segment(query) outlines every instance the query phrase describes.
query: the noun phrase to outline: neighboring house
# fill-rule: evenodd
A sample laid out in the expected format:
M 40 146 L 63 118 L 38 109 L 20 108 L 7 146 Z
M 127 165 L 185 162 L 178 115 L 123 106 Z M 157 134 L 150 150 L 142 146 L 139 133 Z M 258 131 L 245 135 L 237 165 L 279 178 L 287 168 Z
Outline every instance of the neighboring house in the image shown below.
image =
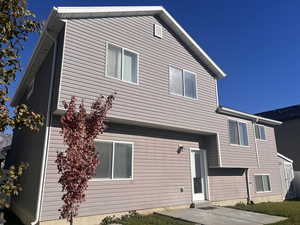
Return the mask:
M 69 101 L 73 95 L 84 99 L 86 105 L 90 105 L 96 97 L 102 94 L 107 95 L 117 91 L 117 97 L 109 114 L 107 131 L 95 140 L 97 150 L 100 154 L 102 163 L 98 166 L 96 177 L 90 181 L 86 201 L 82 204 L 79 214 L 83 219 L 80 224 L 99 224 L 99 215 L 136 210 L 152 210 L 170 207 L 187 207 L 192 203 L 198 203 L 205 200 L 219 205 L 234 204 L 241 201 L 281 201 L 283 198 L 274 131 L 273 127 L 282 124 L 277 121 L 219 106 L 218 98 L 217 81 L 225 77 L 224 73 L 170 15 L 163 7 L 61 7 L 53 9 L 23 78 L 14 96 L 12 105 L 24 102 L 47 118 L 41 132 L 14 131 L 13 150 L 16 154 L 15 161 L 28 161 L 31 167 L 21 179 L 24 190 L 13 205 L 13 209 L 25 224 L 40 222 L 42 224 L 59 218 L 58 209 L 62 206 L 61 193 L 55 161 L 57 152 L 66 148 L 60 133 L 59 117 L 64 113 L 63 100 Z
M 297 187 L 297 193 L 300 198 L 300 137 L 299 139 L 300 131 L 300 105 L 295 105 L 293 106 L 287 107 L 260 113 L 258 115 L 284 122 L 279 126 L 275 127 L 275 132 L 277 147 L 278 152 L 288 157 L 293 160 L 293 166 L 295 173 L 296 178 L 294 182 Z

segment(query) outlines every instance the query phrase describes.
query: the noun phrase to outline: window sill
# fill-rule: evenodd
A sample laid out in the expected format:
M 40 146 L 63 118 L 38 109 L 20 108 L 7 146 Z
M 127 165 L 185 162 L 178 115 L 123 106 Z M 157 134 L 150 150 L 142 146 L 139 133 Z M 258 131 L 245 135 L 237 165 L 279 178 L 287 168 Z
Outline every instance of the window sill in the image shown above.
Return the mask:
M 269 191 L 256 191 L 257 194 L 269 193 L 272 192 L 271 190 Z
M 251 146 L 249 145 L 243 145 L 233 144 L 229 144 L 234 147 L 238 147 L 249 148 Z
M 138 80 L 137 83 L 130 81 L 128 81 L 117 78 L 107 75 L 104 76 L 104 77 L 118 81 L 119 81 L 131 84 L 135 85 L 139 85 L 139 84 Z
M 182 95 L 169 92 L 169 95 L 178 97 L 187 99 L 192 100 L 198 100 L 198 97 L 194 98 Z
M 266 139 L 257 139 L 256 137 L 257 142 L 258 141 L 266 142 L 268 140 Z

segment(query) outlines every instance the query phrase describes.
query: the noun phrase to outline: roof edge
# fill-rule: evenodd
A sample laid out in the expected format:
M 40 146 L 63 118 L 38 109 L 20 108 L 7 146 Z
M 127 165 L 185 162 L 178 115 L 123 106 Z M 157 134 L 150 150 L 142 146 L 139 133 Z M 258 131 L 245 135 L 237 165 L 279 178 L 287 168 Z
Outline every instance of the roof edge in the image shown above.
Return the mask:
M 239 117 L 242 118 L 247 119 L 258 122 L 266 124 L 273 126 L 277 126 L 282 124 L 282 122 L 275 120 L 270 119 L 262 117 L 247 113 L 242 112 L 237 110 L 231 109 L 227 107 L 220 106 L 217 108 L 217 112 L 222 114 Z
M 33 67 L 35 59 L 38 58 L 38 54 L 43 46 L 42 45 L 42 40 L 46 38 L 46 34 L 45 29 L 46 31 L 48 27 L 51 19 L 54 17 L 55 17 L 56 12 L 56 8 L 54 6 L 46 21 L 45 25 L 36 45 L 30 58 L 27 65 L 26 64 L 26 69 L 24 74 L 15 92 L 10 104 L 12 107 L 16 106 L 20 96 L 23 93 L 21 93 L 25 87 L 26 85 L 26 81 L 31 71 L 32 66 Z
M 167 11 L 163 6 L 121 6 L 123 7 L 115 6 L 110 7 L 53 7 L 47 19 L 46 24 L 42 33 L 28 63 L 24 74 L 18 87 L 15 92 L 10 105 L 12 106 L 16 106 L 25 88 L 33 68 L 35 60 L 38 58 L 41 51 L 43 49 L 42 40 L 46 38 L 45 30 L 46 30 L 54 24 L 56 19 L 65 20 L 63 19 L 82 18 L 100 17 L 109 16 L 128 16 L 151 15 L 156 15 L 160 17 L 163 21 L 175 31 L 183 41 L 204 63 L 211 71 L 217 80 L 218 79 L 226 77 L 226 75 L 205 52 L 192 38 L 176 21 Z
M 291 163 L 293 163 L 293 160 L 279 153 L 277 153 L 277 156 Z
M 82 18 L 87 18 L 105 16 L 120 16 L 157 15 L 167 23 L 171 28 L 175 30 L 178 34 L 191 49 L 195 52 L 197 56 L 201 58 L 208 67 L 214 74 L 218 79 L 223 78 L 227 76 L 222 70 L 193 39 L 170 14 L 163 6 L 115 6 L 109 7 L 58 7 L 56 8 L 59 18 L 63 19 Z

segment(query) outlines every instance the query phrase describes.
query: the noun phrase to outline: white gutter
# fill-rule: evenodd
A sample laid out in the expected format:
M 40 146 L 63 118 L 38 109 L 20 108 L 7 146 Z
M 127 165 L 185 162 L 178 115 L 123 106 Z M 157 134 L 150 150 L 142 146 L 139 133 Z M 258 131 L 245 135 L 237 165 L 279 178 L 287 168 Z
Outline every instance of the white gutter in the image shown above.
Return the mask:
M 277 156 L 291 163 L 293 163 L 293 160 L 279 153 L 277 153 Z
M 247 119 L 258 122 L 274 126 L 283 124 L 282 123 L 282 122 L 275 120 L 270 119 L 262 117 L 247 113 L 242 112 L 232 109 L 226 107 L 220 106 L 219 108 L 218 106 L 217 112 L 220 113 L 224 114 L 241 118 Z
M 36 210 L 35 219 L 31 224 L 31 225 L 35 225 L 39 222 L 41 210 L 41 206 L 45 181 L 45 173 L 47 168 L 48 150 L 49 133 L 51 121 L 51 107 L 52 97 L 54 78 L 55 72 L 55 68 L 57 49 L 57 43 L 56 39 L 51 36 L 48 32 L 46 28 L 44 32 L 52 41 L 53 41 L 54 45 L 53 57 L 52 62 L 51 72 L 50 83 L 48 99 L 47 111 L 46 120 L 46 126 L 44 143 L 43 152 L 43 156 L 40 175 L 40 180 L 38 194 L 37 208 Z

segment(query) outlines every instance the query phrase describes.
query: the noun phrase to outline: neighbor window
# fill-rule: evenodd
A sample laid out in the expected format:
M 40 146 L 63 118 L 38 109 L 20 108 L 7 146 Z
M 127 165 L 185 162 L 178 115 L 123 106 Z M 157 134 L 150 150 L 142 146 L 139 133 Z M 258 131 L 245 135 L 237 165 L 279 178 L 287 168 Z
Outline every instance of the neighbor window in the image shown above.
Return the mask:
M 138 75 L 138 57 L 137 53 L 135 53 L 127 49 L 116 46 L 111 44 L 107 44 L 107 53 L 106 74 L 107 76 L 126 81 L 134 83 L 137 83 Z
M 229 120 L 229 127 L 230 143 L 233 144 L 245 146 L 248 146 L 248 139 L 247 128 L 247 124 L 245 123 L 233 120 Z
M 256 138 L 262 140 L 266 140 L 265 127 L 261 125 L 255 125 L 255 130 Z
M 169 85 L 170 93 L 183 96 L 188 97 L 195 99 L 197 98 L 196 91 L 196 74 L 182 69 L 180 69 L 173 67 L 169 67 Z
M 96 174 L 95 178 L 108 179 L 128 179 L 132 178 L 132 154 L 133 146 L 131 143 L 115 142 L 107 142 L 95 141 L 96 150 L 99 154 L 100 163 L 96 170 Z
M 269 175 L 255 175 L 256 192 L 264 192 L 271 191 L 271 189 Z

